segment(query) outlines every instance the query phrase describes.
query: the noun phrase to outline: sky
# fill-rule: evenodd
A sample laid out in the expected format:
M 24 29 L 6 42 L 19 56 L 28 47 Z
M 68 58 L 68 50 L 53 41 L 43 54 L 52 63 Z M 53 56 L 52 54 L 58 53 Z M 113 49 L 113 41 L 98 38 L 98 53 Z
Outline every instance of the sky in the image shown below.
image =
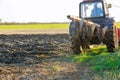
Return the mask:
M 2 19 L 2 22 L 66 22 L 70 21 L 66 18 L 66 15 L 70 14 L 71 15 L 79 16 L 79 3 L 83 0 L 0 0 L 0 19 Z M 115 18 L 116 21 L 120 21 L 120 9 L 119 4 L 120 6 L 120 0 L 106 0 L 110 3 L 114 4 L 114 5 L 110 11 L 112 17 L 116 17 Z M 118 5 L 117 6 L 117 7 L 114 6 Z

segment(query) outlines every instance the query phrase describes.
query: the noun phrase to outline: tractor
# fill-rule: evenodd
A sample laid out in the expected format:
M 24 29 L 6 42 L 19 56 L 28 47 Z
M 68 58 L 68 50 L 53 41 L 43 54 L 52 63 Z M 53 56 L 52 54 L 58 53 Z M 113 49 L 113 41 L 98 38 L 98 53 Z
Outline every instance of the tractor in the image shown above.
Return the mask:
M 107 4 L 104 0 L 82 0 L 84 1 L 80 2 L 79 7 L 79 16 L 75 16 L 67 15 L 67 18 L 71 20 L 70 24 L 69 31 L 71 38 L 71 48 L 73 53 L 75 54 L 79 54 L 83 51 L 86 51 L 90 49 L 90 45 L 96 45 L 105 44 L 108 52 L 113 52 L 117 50 L 119 46 L 120 37 L 119 37 L 120 35 L 118 37 L 118 31 L 119 33 L 120 34 L 120 29 L 119 29 L 116 27 L 114 18 L 110 17 L 109 14 L 109 8 L 113 7 L 112 6 L 111 4 Z

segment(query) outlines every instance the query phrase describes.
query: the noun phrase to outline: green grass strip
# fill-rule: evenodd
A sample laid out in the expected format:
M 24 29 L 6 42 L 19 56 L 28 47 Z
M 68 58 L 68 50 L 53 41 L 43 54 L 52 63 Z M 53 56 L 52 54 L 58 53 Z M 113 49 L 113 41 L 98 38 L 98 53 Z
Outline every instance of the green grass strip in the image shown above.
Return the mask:
M 72 61 L 80 63 L 83 63 L 92 68 L 93 70 L 98 71 L 107 71 L 120 70 L 120 53 L 119 55 L 120 52 L 118 51 L 109 53 L 111 52 L 107 52 L 106 48 L 105 47 L 105 46 L 101 46 L 91 49 L 91 51 L 86 52 L 82 53 L 79 55 L 75 55 L 70 58 Z
M 19 24 L 15 25 L 0 25 L 0 30 L 17 30 L 21 29 L 19 30 L 24 29 L 55 29 L 59 28 L 57 29 L 62 28 L 68 28 L 69 26 L 69 24 Z
M 117 22 L 116 25 L 119 29 L 120 27 L 120 22 Z

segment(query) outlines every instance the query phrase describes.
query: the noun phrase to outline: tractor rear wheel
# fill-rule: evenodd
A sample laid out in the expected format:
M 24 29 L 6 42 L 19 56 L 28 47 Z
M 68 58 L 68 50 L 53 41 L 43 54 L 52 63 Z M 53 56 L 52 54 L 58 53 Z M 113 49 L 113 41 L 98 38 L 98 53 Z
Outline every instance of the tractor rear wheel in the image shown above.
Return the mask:
M 80 27 L 79 22 L 74 22 L 74 23 L 70 25 L 70 29 L 71 29 L 70 33 L 71 37 L 71 47 L 73 54 L 79 54 L 81 52 L 80 49 L 80 42 L 79 29 L 79 25 Z
M 106 45 L 108 52 L 113 52 L 115 47 L 114 45 L 113 32 L 114 31 L 108 31 L 106 34 Z
M 107 31 L 105 35 L 106 39 L 105 38 L 106 42 L 106 45 L 108 52 L 114 52 L 115 48 L 114 40 L 113 31 Z
M 106 42 L 107 50 L 110 52 L 112 52 L 118 49 L 119 45 L 118 34 L 118 30 L 115 24 L 113 26 L 113 30 L 111 30 L 107 31 L 105 35 L 106 37 Z

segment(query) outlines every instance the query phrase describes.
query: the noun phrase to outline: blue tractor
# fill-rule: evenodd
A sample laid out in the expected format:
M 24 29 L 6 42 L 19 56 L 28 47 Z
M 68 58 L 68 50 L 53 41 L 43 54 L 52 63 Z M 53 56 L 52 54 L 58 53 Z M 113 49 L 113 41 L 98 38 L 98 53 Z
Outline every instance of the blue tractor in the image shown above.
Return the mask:
M 79 17 L 77 17 L 69 15 L 66 17 L 71 20 L 72 20 L 70 24 L 69 33 L 70 31 L 71 39 L 71 47 L 74 54 L 78 54 L 82 52 L 80 51 L 87 51 L 85 50 L 90 49 L 90 45 L 99 44 L 105 44 L 108 51 L 111 52 L 116 51 L 114 50 L 118 49 L 119 42 L 118 37 L 118 31 L 116 27 L 115 22 L 113 18 L 109 17 L 109 13 L 108 9 L 111 8 L 111 4 L 106 4 L 104 0 L 85 0 L 79 4 Z

